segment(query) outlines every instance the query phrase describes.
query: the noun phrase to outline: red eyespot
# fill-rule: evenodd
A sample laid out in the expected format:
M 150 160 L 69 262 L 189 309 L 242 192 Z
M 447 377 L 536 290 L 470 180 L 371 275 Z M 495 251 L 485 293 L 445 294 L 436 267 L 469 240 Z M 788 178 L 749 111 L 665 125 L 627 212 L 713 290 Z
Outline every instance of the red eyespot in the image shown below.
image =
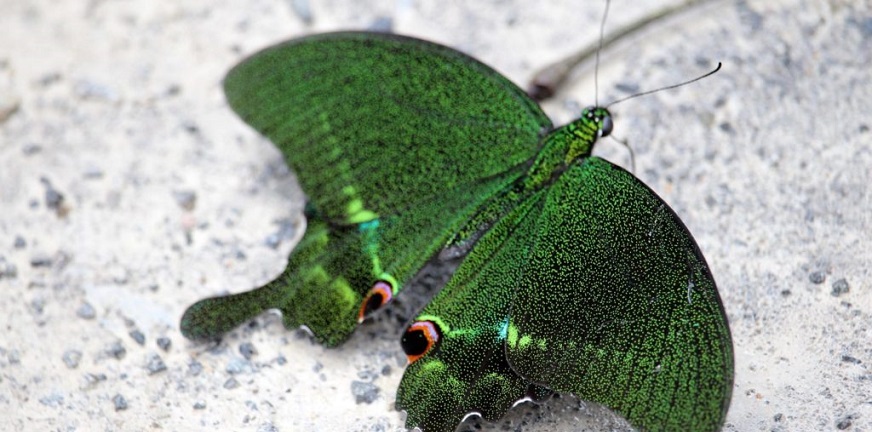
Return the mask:
M 386 304 L 391 301 L 393 293 L 392 287 L 386 281 L 377 281 L 369 291 L 362 302 L 359 310 L 358 323 L 362 322 L 369 314 L 382 307 Z
M 401 339 L 401 345 L 409 360 L 410 364 L 419 359 L 432 349 L 437 344 L 441 338 L 440 332 L 437 326 L 431 321 L 416 321 L 407 329 Z

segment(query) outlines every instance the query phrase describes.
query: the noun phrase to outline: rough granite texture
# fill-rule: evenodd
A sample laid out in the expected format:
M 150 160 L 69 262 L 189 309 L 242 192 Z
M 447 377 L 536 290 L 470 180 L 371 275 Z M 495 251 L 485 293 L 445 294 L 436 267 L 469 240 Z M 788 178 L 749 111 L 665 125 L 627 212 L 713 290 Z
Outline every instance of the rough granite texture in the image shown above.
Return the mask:
M 403 415 L 392 408 L 405 360 L 397 339 L 414 309 L 412 296 L 358 331 L 344 347 L 328 350 L 313 344 L 303 331 L 283 329 L 277 316 L 267 314 L 231 333 L 219 345 L 193 344 L 179 335 L 178 320 L 186 306 L 207 295 L 248 289 L 275 277 L 305 226 L 301 216 L 302 195 L 276 150 L 236 118 L 224 102 L 219 82 L 225 72 L 247 54 L 287 38 L 328 30 L 380 28 L 435 40 L 474 55 L 521 84 L 538 68 L 596 40 L 603 2 L 556 1 L 546 6 L 518 0 L 475 2 L 292 0 L 92 1 L 4 0 L 0 17 L 0 420 L 0 430 L 55 431 L 235 430 L 248 431 L 402 431 Z M 628 139 L 635 152 L 635 172 L 674 208 L 695 236 L 715 275 L 731 323 L 736 353 L 736 381 L 725 431 L 872 431 L 872 243 L 872 117 L 872 6 L 868 1 L 712 1 L 661 21 L 631 38 L 604 48 L 599 71 L 599 101 L 678 82 L 723 62 L 722 72 L 699 83 L 615 105 L 615 136 Z M 542 406 L 521 405 L 494 426 L 469 419 L 458 430 L 589 431 L 625 429 L 612 413 L 565 395 Z M 547 108 L 557 124 L 565 122 L 594 100 L 593 62 L 585 62 Z M 660 2 L 616 0 L 606 28 L 616 28 L 654 10 Z M 627 150 L 607 140 L 597 153 L 627 166 Z

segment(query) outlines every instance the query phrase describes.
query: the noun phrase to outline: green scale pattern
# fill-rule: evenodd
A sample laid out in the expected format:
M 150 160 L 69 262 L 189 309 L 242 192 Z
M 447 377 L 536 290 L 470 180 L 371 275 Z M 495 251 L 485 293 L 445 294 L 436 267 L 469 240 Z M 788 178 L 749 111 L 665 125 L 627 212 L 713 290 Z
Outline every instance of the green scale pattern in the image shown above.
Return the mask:
M 406 370 L 397 395 L 396 407 L 408 413 L 406 425 L 428 431 L 451 432 L 470 411 L 494 421 L 520 399 L 542 400 L 554 392 L 568 392 L 613 408 L 639 429 L 654 431 L 712 431 L 721 428 L 732 396 L 733 354 L 728 322 L 711 273 L 690 233 L 668 205 L 639 180 L 621 168 L 590 154 L 597 138 L 611 132 L 611 117 L 605 108 L 586 109 L 578 120 L 555 130 L 534 101 L 494 70 L 450 48 L 402 36 L 368 33 L 336 33 L 307 37 L 270 47 L 234 67 L 224 81 L 229 104 L 247 122 L 279 146 L 308 196 L 306 235 L 292 253 L 285 273 L 265 286 L 249 292 L 201 300 L 188 309 L 182 319 L 182 331 L 189 338 L 214 338 L 268 308 L 279 308 L 287 327 L 308 326 L 320 342 L 333 347 L 346 339 L 355 328 L 361 303 L 376 280 L 390 280 L 396 294 L 434 254 L 467 255 L 454 276 L 415 320 L 433 322 L 440 335 Z

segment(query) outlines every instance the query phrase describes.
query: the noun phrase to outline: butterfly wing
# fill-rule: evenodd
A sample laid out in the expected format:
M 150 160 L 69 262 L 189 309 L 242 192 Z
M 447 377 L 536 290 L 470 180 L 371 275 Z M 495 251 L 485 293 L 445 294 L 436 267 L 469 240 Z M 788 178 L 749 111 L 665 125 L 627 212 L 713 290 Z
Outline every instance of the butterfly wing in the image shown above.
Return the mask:
M 602 159 L 590 157 L 569 169 L 550 189 L 539 218 L 535 244 L 523 268 L 512 308 L 506 343 L 507 363 L 524 378 L 560 392 L 571 392 L 583 399 L 600 402 L 626 417 L 635 426 L 645 430 L 718 430 L 723 423 L 732 392 L 733 358 L 731 338 L 723 306 L 706 263 L 689 232 L 675 214 L 653 191 L 627 172 Z
M 448 283 L 416 318 L 416 323 L 431 323 L 439 334 L 438 341 L 422 356 L 407 367 L 397 393 L 396 408 L 407 412 L 406 427 L 410 429 L 417 427 L 426 432 L 452 432 L 467 414 L 474 412 L 491 421 L 498 419 L 516 402 L 526 397 L 540 399 L 551 393 L 546 389 L 533 385 L 512 371 L 505 357 L 504 342 L 511 302 L 530 239 L 535 236 L 535 222 L 543 204 L 544 193 L 540 192 L 526 200 L 503 218 L 479 240 Z
M 182 333 L 193 340 L 217 337 L 267 309 L 276 308 L 281 311 L 285 327 L 290 329 L 305 325 L 319 342 L 328 346 L 335 346 L 347 339 L 358 323 L 367 293 L 377 282 L 399 288 L 417 272 L 419 267 L 447 241 L 450 228 L 461 225 L 469 218 L 477 200 L 503 187 L 509 174 L 480 181 L 461 190 L 452 190 L 411 210 L 405 210 L 364 223 L 346 226 L 332 226 L 310 208 L 306 211 L 307 221 L 306 233 L 293 250 L 283 274 L 264 286 L 248 292 L 200 300 L 189 308 L 181 318 Z
M 215 337 L 268 308 L 279 308 L 289 329 L 304 324 L 326 345 L 340 344 L 355 328 L 361 304 L 378 281 L 387 281 L 397 292 L 431 256 L 455 236 L 474 213 L 475 208 L 521 175 L 527 161 L 536 153 L 540 136 L 550 129 L 550 121 L 520 89 L 493 70 L 471 58 L 446 47 L 406 37 L 371 33 L 331 33 L 294 40 L 262 50 L 231 70 L 223 83 L 230 106 L 248 123 L 275 143 L 297 175 L 308 200 L 308 231 L 291 256 L 288 267 L 278 279 L 255 291 L 199 301 L 185 312 L 181 325 L 184 335 L 193 338 Z
M 427 432 L 453 430 L 466 413 L 477 412 L 490 421 L 499 417 L 524 395 L 546 395 L 548 390 L 576 393 L 579 397 L 609 406 L 642 430 L 716 430 L 722 423 L 730 400 L 733 371 L 732 345 L 724 311 L 708 268 L 688 231 L 667 205 L 640 181 L 622 169 L 593 156 L 571 166 L 551 186 L 528 197 L 480 239 L 449 282 L 415 320 L 434 323 L 441 333 L 437 343 L 407 368 L 397 395 L 397 407 L 408 412 L 406 427 L 420 427 Z
M 451 189 L 497 175 L 528 161 L 538 148 L 540 137 L 552 127 L 549 119 L 523 91 L 489 67 L 457 51 L 425 41 L 390 34 L 344 32 L 310 36 L 265 49 L 231 70 L 224 83 L 228 101 L 239 116 L 279 146 L 314 207 L 331 223 L 348 224 L 363 222 L 426 202 Z

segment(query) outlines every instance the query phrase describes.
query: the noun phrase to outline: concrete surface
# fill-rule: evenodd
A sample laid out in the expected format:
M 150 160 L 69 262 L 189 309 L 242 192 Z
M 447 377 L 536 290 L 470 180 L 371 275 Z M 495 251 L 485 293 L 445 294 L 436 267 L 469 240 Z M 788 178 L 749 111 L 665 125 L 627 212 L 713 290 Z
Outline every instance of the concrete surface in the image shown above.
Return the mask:
M 92 1 L 4 0 L 0 17 L 0 416 L 0 430 L 57 431 L 233 430 L 248 431 L 402 431 L 402 416 L 392 406 L 405 361 L 397 339 L 410 313 L 399 308 L 363 328 L 342 348 L 325 351 L 299 331 L 283 329 L 276 315 L 265 315 L 212 346 L 189 343 L 178 333 L 178 319 L 187 305 L 204 296 L 249 289 L 276 276 L 302 230 L 301 195 L 275 149 L 245 126 L 225 105 L 219 84 L 224 73 L 245 55 L 286 38 L 327 30 L 392 26 L 394 31 L 432 39 L 468 52 L 523 84 L 537 68 L 595 40 L 603 3 L 562 1 L 540 6 L 518 0 L 474 2 L 292 0 Z M 627 138 L 636 153 L 636 174 L 663 196 L 689 226 L 712 267 L 731 322 L 737 365 L 734 395 L 725 431 L 872 431 L 872 298 L 870 283 L 872 144 L 872 8 L 868 1 L 710 1 L 603 50 L 599 81 L 601 102 L 626 94 L 628 88 L 648 89 L 673 84 L 723 62 L 722 72 L 700 83 L 615 105 L 617 136 Z M 469 420 L 459 430 L 618 430 L 624 427 L 614 415 L 568 396 L 539 407 L 522 406 L 495 425 Z M 593 100 L 593 72 L 586 62 L 547 109 L 560 124 Z M 659 2 L 616 0 L 607 25 L 614 29 L 653 10 Z M 625 165 L 626 149 L 607 141 L 597 152 Z

